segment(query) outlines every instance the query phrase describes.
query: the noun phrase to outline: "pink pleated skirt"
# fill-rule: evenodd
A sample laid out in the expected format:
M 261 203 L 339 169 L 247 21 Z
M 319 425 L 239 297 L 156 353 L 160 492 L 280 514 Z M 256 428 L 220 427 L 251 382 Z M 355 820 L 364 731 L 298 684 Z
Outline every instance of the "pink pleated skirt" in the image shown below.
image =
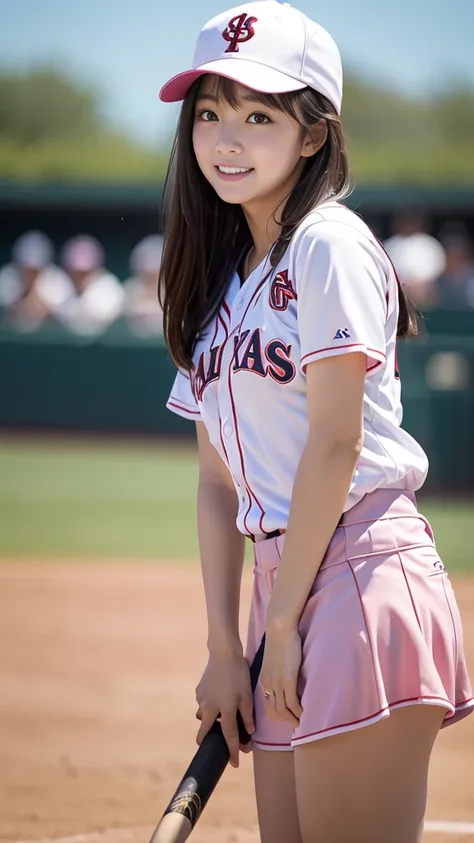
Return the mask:
M 298 690 L 303 711 L 297 728 L 267 716 L 260 684 L 255 693 L 255 747 L 270 750 L 288 750 L 297 745 L 375 723 L 399 707 L 416 704 L 437 705 L 446 710 L 443 726 L 455 723 L 473 711 L 474 700 L 465 662 L 461 619 L 449 577 L 437 553 L 430 524 L 417 510 L 414 493 L 397 490 L 379 490 L 366 496 L 344 516 L 334 534 L 316 578 L 300 621 L 303 651 Z M 246 657 L 251 660 L 257 649 L 264 631 L 266 613 L 285 539 L 284 535 L 255 543 L 254 583 Z

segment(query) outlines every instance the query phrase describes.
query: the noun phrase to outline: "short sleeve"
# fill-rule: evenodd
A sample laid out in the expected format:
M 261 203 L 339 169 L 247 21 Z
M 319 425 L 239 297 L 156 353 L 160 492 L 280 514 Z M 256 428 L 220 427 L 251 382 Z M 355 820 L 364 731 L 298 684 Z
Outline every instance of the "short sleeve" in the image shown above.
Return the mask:
M 303 233 L 296 244 L 294 261 L 297 298 L 298 328 L 301 351 L 300 365 L 303 371 L 310 362 L 326 357 L 354 352 L 363 352 L 367 358 L 368 376 L 386 361 L 385 323 L 387 316 L 387 275 L 383 261 L 383 253 L 375 239 L 344 222 L 323 220 L 310 225 Z
M 168 400 L 166 405 L 169 410 L 183 417 L 192 421 L 200 421 L 200 413 L 199 408 L 193 394 L 189 375 L 183 371 L 178 371 Z

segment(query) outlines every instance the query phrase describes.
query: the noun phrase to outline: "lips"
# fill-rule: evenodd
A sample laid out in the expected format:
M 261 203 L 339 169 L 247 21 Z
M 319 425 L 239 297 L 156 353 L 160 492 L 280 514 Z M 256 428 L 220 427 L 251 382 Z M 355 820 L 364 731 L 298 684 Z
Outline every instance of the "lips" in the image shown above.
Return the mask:
M 215 165 L 214 168 L 218 177 L 222 180 L 227 181 L 235 181 L 240 180 L 248 176 L 252 172 L 254 168 L 250 168 L 222 165 Z

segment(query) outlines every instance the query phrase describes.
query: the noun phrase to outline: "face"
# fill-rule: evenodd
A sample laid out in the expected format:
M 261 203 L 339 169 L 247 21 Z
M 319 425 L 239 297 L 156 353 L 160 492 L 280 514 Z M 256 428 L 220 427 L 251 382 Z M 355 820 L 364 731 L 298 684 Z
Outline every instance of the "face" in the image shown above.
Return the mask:
M 217 99 L 212 77 L 208 76 L 202 82 L 196 105 L 193 132 L 193 147 L 199 167 L 206 178 L 223 201 L 241 205 L 251 213 L 271 206 L 270 214 L 288 194 L 297 182 L 306 158 L 314 154 L 319 147 L 298 122 L 286 113 L 266 106 L 256 100 L 250 89 L 240 85 L 235 86 L 238 99 L 237 108 L 233 107 L 223 99 Z

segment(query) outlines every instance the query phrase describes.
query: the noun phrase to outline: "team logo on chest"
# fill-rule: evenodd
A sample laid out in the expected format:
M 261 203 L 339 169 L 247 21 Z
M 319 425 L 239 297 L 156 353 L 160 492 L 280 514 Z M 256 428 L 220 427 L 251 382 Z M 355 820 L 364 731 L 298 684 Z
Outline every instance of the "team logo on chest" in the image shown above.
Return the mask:
M 239 52 L 239 44 L 250 40 L 255 34 L 253 24 L 257 22 L 257 18 L 253 16 L 248 16 L 246 13 L 236 16 L 230 20 L 226 28 L 222 33 L 222 37 L 230 43 L 225 51 L 226 53 Z
M 288 277 L 288 270 L 283 270 L 277 274 L 272 282 L 269 295 L 269 302 L 272 309 L 279 311 L 284 311 L 287 309 L 289 301 L 297 299 L 296 293 L 294 289 L 291 281 Z
M 280 384 L 286 384 L 292 381 L 296 373 L 296 368 L 290 357 L 291 346 L 278 339 L 271 339 L 264 348 L 261 332 L 258 328 L 251 333 L 248 329 L 239 336 L 234 337 L 233 372 L 248 371 L 258 375 L 264 378 L 268 376 Z
M 265 344 L 263 339 L 261 330 L 258 328 L 252 331 L 247 330 L 233 337 L 233 353 L 230 365 L 230 369 L 232 373 L 247 371 L 263 378 L 269 377 L 279 384 L 288 384 L 293 380 L 296 374 L 296 368 L 291 358 L 291 346 L 276 338 L 272 339 Z M 201 353 L 191 375 L 191 384 L 196 401 L 202 401 L 204 391 L 209 384 L 219 379 L 221 375 L 222 353 L 225 343 Z
M 218 379 L 220 375 L 222 345 L 213 347 L 208 352 L 202 352 L 200 356 L 196 367 L 191 375 L 191 383 L 196 401 L 201 401 L 204 390 L 207 385 L 213 381 Z

